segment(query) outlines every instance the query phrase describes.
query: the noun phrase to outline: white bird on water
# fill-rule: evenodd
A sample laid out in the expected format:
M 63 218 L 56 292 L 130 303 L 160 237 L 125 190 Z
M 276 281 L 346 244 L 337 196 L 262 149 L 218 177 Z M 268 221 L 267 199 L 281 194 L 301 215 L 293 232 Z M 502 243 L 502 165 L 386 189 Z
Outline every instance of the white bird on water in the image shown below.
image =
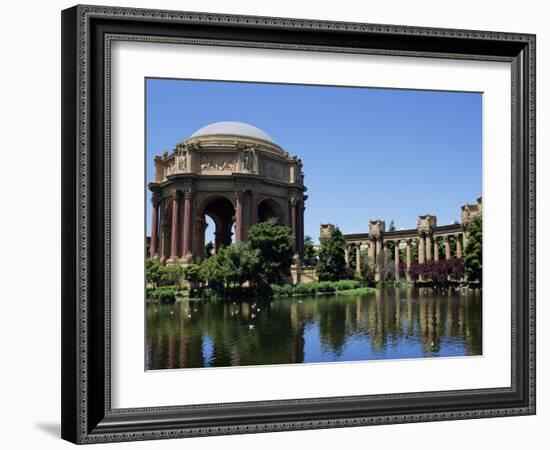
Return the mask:
M 252 328 L 253 330 L 255 326 L 252 324 L 251 324 L 248 326 L 251 331 Z

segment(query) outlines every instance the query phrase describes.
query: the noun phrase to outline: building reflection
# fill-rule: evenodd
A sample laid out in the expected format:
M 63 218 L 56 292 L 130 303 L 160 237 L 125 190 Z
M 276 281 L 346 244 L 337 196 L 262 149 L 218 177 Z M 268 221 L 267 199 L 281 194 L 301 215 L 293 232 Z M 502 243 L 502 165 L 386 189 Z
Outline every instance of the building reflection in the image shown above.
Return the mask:
M 320 361 L 339 361 L 367 359 L 473 355 L 481 354 L 481 293 L 438 292 L 427 289 L 406 288 L 402 289 L 387 288 L 377 290 L 372 294 L 351 297 L 342 295 L 292 298 L 269 301 L 217 302 L 183 301 L 170 305 L 147 305 L 147 318 L 146 361 L 148 369 L 237 366 L 264 364 L 283 364 Z

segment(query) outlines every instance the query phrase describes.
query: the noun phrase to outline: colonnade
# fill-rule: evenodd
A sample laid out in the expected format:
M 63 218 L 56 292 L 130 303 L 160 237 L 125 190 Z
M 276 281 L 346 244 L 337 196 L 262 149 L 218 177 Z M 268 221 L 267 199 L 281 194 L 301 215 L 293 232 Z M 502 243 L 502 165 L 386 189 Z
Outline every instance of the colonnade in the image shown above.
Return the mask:
M 291 195 L 287 204 L 270 197 L 260 197 L 252 190 L 236 190 L 235 192 L 222 195 L 218 194 L 212 196 L 212 200 L 196 199 L 197 193 L 192 189 L 177 189 L 162 199 L 160 195 L 153 195 L 151 199 L 152 206 L 151 215 L 151 233 L 149 251 L 149 256 L 163 263 L 183 263 L 194 262 L 199 263 L 203 258 L 204 236 L 206 227 L 205 214 L 211 216 L 215 223 L 215 246 L 231 244 L 232 225 L 235 224 L 235 243 L 244 241 L 250 227 L 270 218 L 277 218 L 280 224 L 288 226 L 294 237 L 294 247 L 298 261 L 303 261 L 304 237 L 304 216 L 306 196 Z
M 173 192 L 169 198 L 163 200 L 157 196 L 153 196 L 151 200 L 152 204 L 151 236 L 150 245 L 150 256 L 163 262 L 175 262 L 179 260 L 187 260 L 191 257 L 192 245 L 192 210 L 193 192 L 190 190 L 178 191 Z M 165 242 L 161 242 L 161 214 L 160 212 L 163 202 L 169 218 L 169 233 L 164 233 L 163 239 L 169 236 L 169 255 L 165 250 L 167 246 Z
M 395 266 L 395 280 L 399 282 L 400 274 L 401 251 L 405 250 L 405 265 L 407 277 L 413 261 L 413 246 L 417 247 L 417 262 L 422 265 L 427 261 L 437 261 L 441 258 L 447 260 L 451 259 L 451 241 L 454 237 L 455 252 L 456 258 L 462 258 L 463 251 L 467 238 L 465 231 L 461 230 L 453 233 L 442 234 L 432 233 L 421 233 L 413 237 L 371 237 L 367 239 L 358 241 L 348 241 L 345 250 L 345 258 L 347 266 L 350 267 L 350 247 L 355 251 L 355 270 L 357 274 L 361 274 L 362 264 L 362 248 L 367 247 L 367 258 L 369 263 L 374 270 L 375 280 L 379 281 L 381 276 L 380 268 L 387 256 L 388 243 L 393 242 L 393 259 Z M 440 239 L 444 244 L 444 251 L 440 252 Z

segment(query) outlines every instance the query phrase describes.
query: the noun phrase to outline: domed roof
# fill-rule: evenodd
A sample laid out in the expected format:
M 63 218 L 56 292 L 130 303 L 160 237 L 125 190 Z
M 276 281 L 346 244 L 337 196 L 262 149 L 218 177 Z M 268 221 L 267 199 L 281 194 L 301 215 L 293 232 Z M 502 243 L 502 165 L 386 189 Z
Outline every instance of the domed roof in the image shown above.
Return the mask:
M 275 141 L 266 133 L 261 129 L 245 123 L 233 121 L 224 121 L 222 122 L 218 122 L 207 125 L 201 128 L 191 135 L 191 138 L 212 135 L 230 135 L 250 137 L 252 138 L 264 140 L 277 145 Z

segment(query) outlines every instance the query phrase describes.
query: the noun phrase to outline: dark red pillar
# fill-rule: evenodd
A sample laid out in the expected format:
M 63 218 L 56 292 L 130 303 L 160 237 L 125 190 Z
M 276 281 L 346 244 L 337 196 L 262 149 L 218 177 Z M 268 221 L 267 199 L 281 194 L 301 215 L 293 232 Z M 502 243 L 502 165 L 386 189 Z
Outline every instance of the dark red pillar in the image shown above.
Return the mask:
M 243 211 L 243 192 L 237 192 L 236 195 L 235 219 L 236 237 L 235 235 L 236 242 L 242 242 L 244 239 L 244 234 Z
M 152 212 L 151 229 L 150 252 L 150 258 L 158 258 L 158 221 L 160 200 L 156 197 L 152 197 Z
M 298 247 L 298 235 L 297 212 L 297 203 L 296 201 L 293 197 L 290 201 L 290 225 L 291 231 L 294 237 L 294 248 L 297 253 Z
M 251 226 L 257 225 L 258 221 L 258 208 L 257 199 L 253 192 L 250 197 L 251 218 Z
M 304 211 L 305 207 L 303 201 L 298 202 L 297 207 L 297 218 L 296 223 L 297 221 L 296 228 L 297 226 L 296 237 L 297 250 L 298 256 L 300 261 L 303 261 L 304 257 Z
M 182 258 L 187 259 L 191 252 L 192 230 L 192 192 L 187 190 L 184 194 L 184 209 L 183 232 L 183 253 Z
M 178 219 L 179 213 L 179 199 L 176 193 L 172 199 L 172 210 L 171 233 L 171 254 L 169 260 L 171 262 L 175 262 L 178 258 L 178 241 L 179 229 L 178 225 L 179 223 Z

